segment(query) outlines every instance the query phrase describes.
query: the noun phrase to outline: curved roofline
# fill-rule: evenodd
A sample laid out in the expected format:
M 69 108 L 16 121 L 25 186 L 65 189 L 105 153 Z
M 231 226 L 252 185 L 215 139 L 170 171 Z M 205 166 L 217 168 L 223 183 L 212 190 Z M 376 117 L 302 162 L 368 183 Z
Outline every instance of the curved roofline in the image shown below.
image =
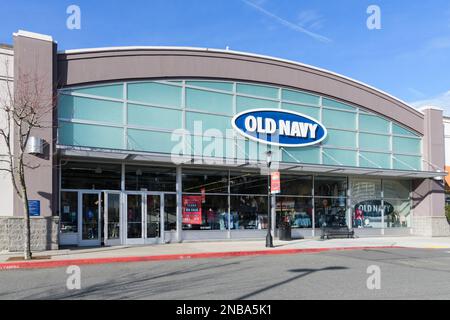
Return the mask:
M 419 114 L 423 115 L 423 112 L 413 107 L 408 103 L 386 92 L 361 81 L 354 79 L 332 71 L 296 61 L 264 55 L 246 52 L 232 50 L 196 47 L 168 46 L 120 46 L 118 47 L 103 47 L 95 48 L 75 49 L 58 51 L 58 54 L 69 54 L 92 53 L 99 52 L 145 50 L 186 50 L 202 52 L 209 52 L 233 54 L 243 56 L 259 58 L 292 64 L 318 71 L 330 74 L 366 87 L 390 98 L 410 108 Z

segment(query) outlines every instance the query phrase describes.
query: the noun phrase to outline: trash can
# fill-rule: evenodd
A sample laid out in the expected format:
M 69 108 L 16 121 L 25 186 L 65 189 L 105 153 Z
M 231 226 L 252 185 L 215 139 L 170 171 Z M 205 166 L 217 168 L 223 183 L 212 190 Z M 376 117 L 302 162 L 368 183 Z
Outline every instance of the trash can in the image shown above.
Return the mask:
M 283 222 L 280 224 L 279 231 L 279 240 L 284 241 L 290 241 L 292 240 L 291 229 L 291 224 L 288 222 Z

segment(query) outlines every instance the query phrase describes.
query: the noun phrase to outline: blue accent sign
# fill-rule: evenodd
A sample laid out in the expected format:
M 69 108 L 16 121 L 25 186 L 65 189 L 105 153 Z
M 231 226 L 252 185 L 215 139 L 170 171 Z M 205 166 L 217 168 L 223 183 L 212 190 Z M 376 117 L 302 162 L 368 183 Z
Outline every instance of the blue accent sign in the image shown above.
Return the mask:
M 242 135 L 252 140 L 266 144 L 285 147 L 301 147 L 310 146 L 321 142 L 327 137 L 327 129 L 318 121 L 308 116 L 293 111 L 277 109 L 253 109 L 237 114 L 232 120 L 232 127 Z
M 40 200 L 30 200 L 28 201 L 29 215 L 34 217 L 39 216 L 40 216 Z

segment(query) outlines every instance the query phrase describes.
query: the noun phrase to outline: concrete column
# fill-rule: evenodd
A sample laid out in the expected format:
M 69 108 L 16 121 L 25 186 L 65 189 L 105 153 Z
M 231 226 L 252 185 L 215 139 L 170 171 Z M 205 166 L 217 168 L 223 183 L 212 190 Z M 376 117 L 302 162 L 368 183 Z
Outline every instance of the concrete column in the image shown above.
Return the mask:
M 413 220 L 413 231 L 415 235 L 428 236 L 450 236 L 450 227 L 445 216 L 445 202 L 444 183 L 443 179 L 418 179 L 413 182 L 413 209 L 414 213 Z M 443 171 L 445 164 L 445 149 L 444 136 L 443 113 L 442 109 L 431 107 L 426 107 L 421 110 L 424 114 L 423 160 L 424 158 L 423 171 Z
M 26 176 L 29 200 L 40 200 L 41 216 L 45 217 L 57 214 L 58 197 L 56 195 L 58 191 L 55 144 L 56 132 L 56 110 L 50 106 L 55 105 L 54 100 L 56 89 L 56 46 L 51 37 L 24 31 L 20 31 L 14 34 L 14 90 L 16 95 L 22 92 L 34 93 L 38 91 L 40 104 L 45 108 L 41 121 L 42 128 L 33 130 L 32 135 L 45 140 L 44 154 L 39 156 L 27 155 L 27 162 L 34 166 L 39 165 L 38 169 L 26 169 Z M 19 198 L 15 195 L 14 204 L 14 216 L 23 216 L 23 207 Z

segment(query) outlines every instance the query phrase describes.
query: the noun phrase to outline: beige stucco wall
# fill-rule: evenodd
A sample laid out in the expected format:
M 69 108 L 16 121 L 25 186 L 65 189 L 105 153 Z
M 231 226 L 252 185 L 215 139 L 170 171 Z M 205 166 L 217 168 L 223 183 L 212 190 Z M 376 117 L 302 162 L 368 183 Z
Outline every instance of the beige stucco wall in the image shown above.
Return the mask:
M 12 88 L 13 84 L 12 80 L 13 74 L 13 49 L 0 48 L 0 126 L 4 128 L 6 121 L 4 113 L 2 112 L 2 108 L 7 100 L 9 95 L 8 96 L 7 84 L 9 84 L 12 92 Z M 0 216 L 13 216 L 13 189 L 9 173 L 0 170 Z M 4 155 L 6 152 L 6 147 L 3 138 L 0 136 L 0 155 Z M 7 164 L 0 162 L 0 168 L 7 167 Z M 5 159 L 2 156 L 0 159 Z

